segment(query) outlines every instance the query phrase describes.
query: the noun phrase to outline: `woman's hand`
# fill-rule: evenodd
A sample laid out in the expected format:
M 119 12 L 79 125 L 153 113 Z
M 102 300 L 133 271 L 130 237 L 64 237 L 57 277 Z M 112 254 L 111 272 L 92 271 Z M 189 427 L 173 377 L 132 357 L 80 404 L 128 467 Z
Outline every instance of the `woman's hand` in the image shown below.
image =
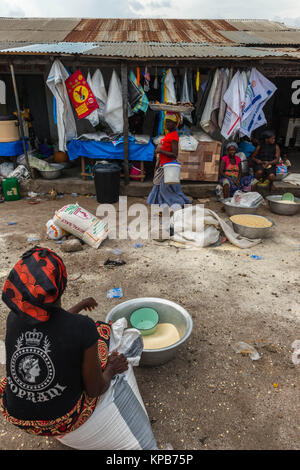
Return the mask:
M 98 304 L 94 298 L 90 297 L 85 299 L 84 299 L 80 302 L 82 309 L 91 311 L 92 310 L 96 307 L 98 306 Z
M 113 375 L 119 374 L 127 370 L 128 370 L 128 362 L 126 358 L 123 354 L 118 353 L 117 351 L 113 351 L 109 357 L 108 358 L 106 369 L 108 368 L 112 371 Z

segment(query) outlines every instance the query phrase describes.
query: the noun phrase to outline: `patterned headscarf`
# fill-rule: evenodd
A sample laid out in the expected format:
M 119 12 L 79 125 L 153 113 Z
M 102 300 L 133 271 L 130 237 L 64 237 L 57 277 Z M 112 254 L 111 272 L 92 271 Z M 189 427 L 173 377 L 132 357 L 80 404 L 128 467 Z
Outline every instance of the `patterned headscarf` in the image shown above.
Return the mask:
M 17 314 L 28 316 L 42 322 L 49 320 L 51 314 L 55 308 L 54 304 L 61 296 L 66 287 L 67 281 L 67 274 L 65 266 L 60 257 L 54 252 L 46 248 L 36 246 L 24 254 L 11 271 L 4 285 L 2 295 L 2 299 L 7 306 Z

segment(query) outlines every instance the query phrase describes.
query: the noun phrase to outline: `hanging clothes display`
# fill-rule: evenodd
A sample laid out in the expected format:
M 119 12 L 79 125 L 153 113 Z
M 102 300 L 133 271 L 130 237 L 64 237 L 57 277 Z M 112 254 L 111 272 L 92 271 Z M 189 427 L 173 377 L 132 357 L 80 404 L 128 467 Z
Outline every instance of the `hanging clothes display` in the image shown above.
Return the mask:
M 218 82 L 219 78 L 220 70 L 216 69 L 213 80 L 206 103 L 203 113 L 201 117 L 200 124 L 202 128 L 205 132 L 209 133 L 210 130 L 211 116 L 213 101 Z
M 122 91 L 121 82 L 115 70 L 113 70 L 112 76 L 110 81 L 107 100 L 105 110 L 105 120 L 111 128 L 114 133 L 123 132 L 123 110 Z
M 67 142 L 77 137 L 76 125 L 71 104 L 66 87 L 65 81 L 69 76 L 69 74 L 61 62 L 56 59 L 53 63 L 46 82 L 56 101 L 56 117 L 58 136 L 58 150 L 64 152 L 67 150 Z
M 101 119 L 104 119 L 104 115 L 105 107 L 107 100 L 107 94 L 103 77 L 101 72 L 98 68 L 94 73 L 92 78 L 90 72 L 88 72 L 87 81 L 95 97 L 98 104 L 99 108 L 89 115 L 87 118 L 94 127 L 98 125 Z
M 250 77 L 246 92 L 245 103 L 242 118 L 240 133 L 249 137 L 253 131 L 267 122 L 263 111 L 263 108 L 266 103 L 273 95 L 278 88 L 269 80 L 265 77 L 254 67 L 251 71 Z
M 241 75 L 240 71 L 237 71 L 233 77 L 228 89 L 224 95 L 224 101 L 226 102 L 227 106 L 223 124 L 222 126 L 221 133 L 226 140 L 233 136 L 239 131 L 241 122 L 242 110 L 242 105 L 244 101 L 245 97 L 245 91 L 243 85 L 243 79 Z
M 153 87 L 154 89 L 158 89 L 159 88 L 158 81 L 157 66 L 156 68 L 155 75 L 154 84 L 153 82 Z

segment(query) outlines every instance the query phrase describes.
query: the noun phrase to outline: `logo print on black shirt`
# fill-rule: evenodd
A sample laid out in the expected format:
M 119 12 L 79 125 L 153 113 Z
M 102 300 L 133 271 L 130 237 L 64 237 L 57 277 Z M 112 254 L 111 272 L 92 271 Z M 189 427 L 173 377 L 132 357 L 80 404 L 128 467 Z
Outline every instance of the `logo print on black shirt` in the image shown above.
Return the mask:
M 12 356 L 10 366 L 12 379 L 22 389 L 30 391 L 41 391 L 48 387 L 53 381 L 55 374 L 54 366 L 49 356 L 50 348 L 50 343 L 46 335 L 45 339 L 43 334 L 35 329 L 32 331 L 28 331 L 19 337 L 16 344 L 16 350 Z

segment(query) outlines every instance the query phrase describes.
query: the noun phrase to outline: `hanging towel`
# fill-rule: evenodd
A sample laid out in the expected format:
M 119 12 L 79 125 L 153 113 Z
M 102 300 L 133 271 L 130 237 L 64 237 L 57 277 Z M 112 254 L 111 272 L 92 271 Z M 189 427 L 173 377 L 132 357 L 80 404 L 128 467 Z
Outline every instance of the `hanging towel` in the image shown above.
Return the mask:
M 110 81 L 107 100 L 105 110 L 105 120 L 111 128 L 113 132 L 117 133 L 118 132 L 123 133 L 123 111 L 122 90 L 121 83 L 119 78 L 115 70 L 113 70 L 112 76 Z
M 55 60 L 52 66 L 46 82 L 54 96 L 56 101 L 57 122 L 58 140 L 58 150 L 64 152 L 67 150 L 67 142 L 77 137 L 76 125 L 70 100 L 66 88 L 65 81 L 69 76 L 68 72 L 59 60 Z

